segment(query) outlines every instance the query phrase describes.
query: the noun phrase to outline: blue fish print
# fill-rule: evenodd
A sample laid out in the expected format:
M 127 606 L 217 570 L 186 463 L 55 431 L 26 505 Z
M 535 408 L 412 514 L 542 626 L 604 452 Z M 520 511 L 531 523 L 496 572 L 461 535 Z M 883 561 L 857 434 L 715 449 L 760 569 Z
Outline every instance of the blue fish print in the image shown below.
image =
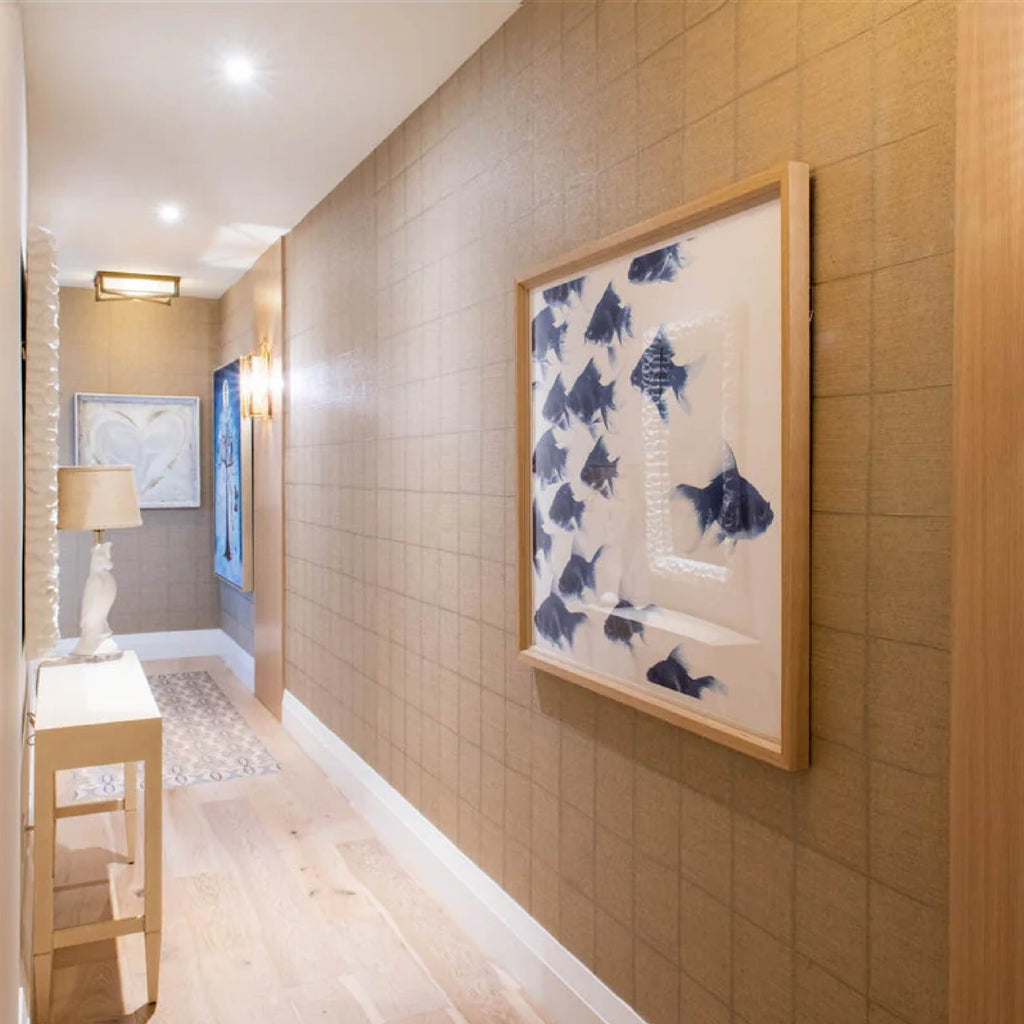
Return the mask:
M 581 299 L 586 278 L 582 276 L 566 282 L 544 289 L 543 294 L 544 301 L 552 306 L 561 306 L 570 305 L 574 296 Z
M 724 687 L 716 677 L 709 675 L 694 678 L 689 672 L 683 658 L 681 646 L 677 646 L 666 659 L 651 666 L 646 673 L 646 678 L 650 682 L 693 698 L 701 699 L 705 690 L 710 689 L 724 691 Z
M 564 479 L 567 450 L 559 446 L 552 427 L 542 435 L 534 451 L 532 460 L 533 472 L 543 484 L 552 484 Z
M 644 623 L 641 618 L 628 617 L 616 613 L 622 610 L 631 610 L 641 615 L 646 611 L 654 609 L 656 605 L 649 605 L 642 609 L 638 609 L 627 599 L 621 598 L 616 606 L 615 610 L 609 614 L 604 624 L 604 632 L 606 637 L 614 643 L 620 643 L 631 649 L 634 637 L 644 638 Z
M 632 337 L 632 318 L 631 307 L 624 305 L 610 281 L 595 309 L 584 335 L 587 342 L 609 346 L 617 339 L 621 345 L 625 336 Z
M 533 517 L 533 559 L 535 567 L 539 573 L 541 566 L 541 558 L 546 559 L 550 557 L 552 545 L 552 537 L 544 529 L 543 518 L 535 498 L 532 505 Z
M 542 408 L 542 415 L 547 421 L 564 429 L 568 427 L 568 412 L 566 406 L 566 392 L 560 373 L 557 374 Z
M 542 362 L 546 361 L 549 352 L 554 352 L 555 358 L 560 362 L 562 357 L 562 347 L 569 323 L 556 324 L 553 311 L 550 306 L 545 306 L 534 318 L 532 322 L 532 345 L 534 358 L 538 361 Z
M 633 283 L 670 282 L 675 280 L 680 269 L 689 264 L 689 259 L 680 253 L 678 242 L 633 258 L 628 271 L 628 280 Z
M 573 553 L 567 563 L 559 579 L 558 588 L 563 596 L 581 598 L 585 589 L 596 590 L 596 563 L 603 550 L 601 545 L 590 560 L 585 559 L 581 554 Z
M 600 437 L 588 457 L 580 474 L 580 479 L 588 486 L 597 491 L 605 497 L 611 497 L 614 493 L 614 481 L 618 476 L 617 466 L 619 458 L 611 459 L 603 438 Z
M 534 622 L 540 635 L 556 646 L 561 647 L 566 640 L 571 649 L 575 632 L 579 625 L 588 618 L 584 612 L 571 612 L 559 596 L 553 592 L 540 605 L 534 615 Z
M 689 404 L 685 396 L 685 389 L 688 379 L 697 367 L 697 362 L 679 366 L 673 363 L 674 349 L 660 327 L 654 340 L 643 353 L 630 377 L 630 382 L 654 404 L 663 420 L 668 419 L 668 407 L 665 396 L 666 391 L 671 390 L 682 407 L 689 413 Z
M 568 409 L 588 427 L 592 425 L 595 417 L 599 414 L 607 430 L 608 424 L 608 412 L 615 409 L 614 396 L 614 381 L 606 385 L 602 385 L 600 374 L 592 358 L 576 380 L 568 394 L 565 404 Z
M 582 526 L 582 516 L 585 509 L 585 503 L 574 498 L 572 488 L 569 483 L 564 483 L 557 491 L 549 509 L 549 514 L 551 521 L 563 529 L 568 531 Z
M 773 522 L 774 514 L 770 504 L 760 493 L 754 485 L 739 473 L 733 451 L 728 446 L 725 468 L 708 484 L 702 488 L 683 484 L 674 488 L 674 496 L 685 498 L 694 505 L 702 534 L 706 534 L 713 524 L 718 526 L 717 544 L 726 540 L 753 539 L 763 534 Z

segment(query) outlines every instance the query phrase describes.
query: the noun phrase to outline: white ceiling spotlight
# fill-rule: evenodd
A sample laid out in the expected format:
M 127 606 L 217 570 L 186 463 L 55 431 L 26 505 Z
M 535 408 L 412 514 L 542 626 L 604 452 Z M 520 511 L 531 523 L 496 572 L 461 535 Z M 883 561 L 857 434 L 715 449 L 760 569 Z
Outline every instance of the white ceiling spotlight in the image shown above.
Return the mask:
M 243 85 L 252 81 L 255 76 L 255 67 L 250 59 L 241 55 L 233 55 L 226 58 L 223 65 L 224 75 L 227 81 L 234 85 Z
M 176 224 L 182 220 L 183 214 L 181 207 L 173 203 L 164 203 L 159 206 L 157 212 L 158 217 L 163 223 L 170 224 Z

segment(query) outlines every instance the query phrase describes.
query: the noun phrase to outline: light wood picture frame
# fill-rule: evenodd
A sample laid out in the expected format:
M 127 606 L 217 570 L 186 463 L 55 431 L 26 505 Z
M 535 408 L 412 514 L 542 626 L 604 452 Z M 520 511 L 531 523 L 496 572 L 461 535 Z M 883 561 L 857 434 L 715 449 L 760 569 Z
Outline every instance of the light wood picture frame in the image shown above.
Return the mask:
M 517 417 L 520 658 L 523 662 L 784 769 L 797 770 L 808 765 L 810 410 L 809 252 L 809 169 L 791 161 L 607 237 L 527 272 L 517 282 Z

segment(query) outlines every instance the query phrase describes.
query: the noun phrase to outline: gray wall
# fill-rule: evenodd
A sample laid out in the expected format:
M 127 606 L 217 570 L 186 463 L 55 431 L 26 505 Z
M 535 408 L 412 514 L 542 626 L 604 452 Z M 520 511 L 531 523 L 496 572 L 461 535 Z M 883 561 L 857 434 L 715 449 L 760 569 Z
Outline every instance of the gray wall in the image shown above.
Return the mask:
M 110 532 L 118 596 L 109 619 L 115 632 L 128 633 L 217 627 L 219 618 L 218 586 L 212 570 L 212 504 L 210 434 L 210 374 L 219 349 L 219 303 L 215 300 L 182 297 L 170 306 L 135 302 L 96 303 L 91 289 L 63 288 L 60 293 L 61 367 L 60 464 L 73 465 L 73 404 L 75 392 L 184 395 L 201 397 L 202 503 L 199 509 L 144 509 L 142 528 Z M 60 533 L 60 628 L 63 636 L 78 636 L 81 593 L 88 574 L 91 535 L 85 532 Z

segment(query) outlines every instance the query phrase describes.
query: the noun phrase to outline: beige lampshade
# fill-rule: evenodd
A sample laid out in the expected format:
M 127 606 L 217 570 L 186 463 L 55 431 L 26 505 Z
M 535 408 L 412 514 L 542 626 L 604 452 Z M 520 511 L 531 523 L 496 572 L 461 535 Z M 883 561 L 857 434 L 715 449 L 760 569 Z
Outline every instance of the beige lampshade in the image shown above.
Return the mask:
M 134 527 L 142 525 L 132 466 L 84 466 L 80 467 L 59 467 L 58 472 L 58 530 L 101 530 Z

